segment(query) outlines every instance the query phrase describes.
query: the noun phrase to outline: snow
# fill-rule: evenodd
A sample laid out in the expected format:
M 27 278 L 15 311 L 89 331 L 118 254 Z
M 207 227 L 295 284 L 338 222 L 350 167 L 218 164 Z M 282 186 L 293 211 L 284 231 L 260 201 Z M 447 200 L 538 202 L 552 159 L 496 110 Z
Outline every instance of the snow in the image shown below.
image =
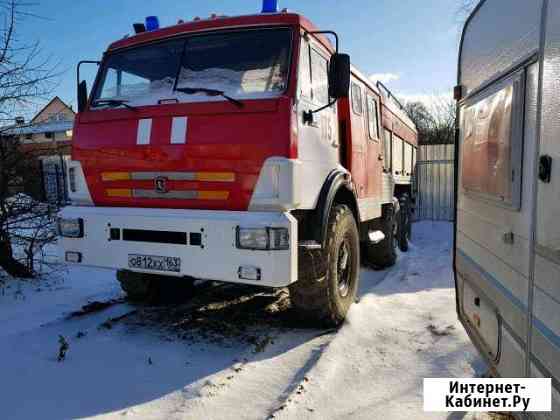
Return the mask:
M 277 65 L 266 68 L 247 69 L 242 71 L 237 71 L 229 69 L 210 68 L 200 71 L 195 71 L 183 68 L 179 80 L 179 87 L 196 85 L 197 86 L 208 86 L 213 89 L 217 89 L 232 94 L 256 93 L 271 92 L 282 92 L 286 87 L 286 77 L 282 74 L 280 66 Z
M 71 120 L 63 120 L 61 121 L 54 121 L 42 122 L 33 124 L 29 124 L 20 126 L 15 126 L 12 128 L 5 129 L 4 133 L 8 135 L 16 135 L 33 134 L 49 132 L 63 132 L 68 130 L 72 130 L 74 122 Z
M 119 302 L 104 310 L 74 318 L 67 316 L 86 303 L 122 297 L 112 271 L 73 266 L 55 277 L 32 283 L 18 282 L 0 288 L 0 368 L 2 375 L 0 398 L 3 418 L 17 419 L 104 418 L 172 419 L 176 418 L 213 419 L 329 419 L 340 418 L 363 419 L 487 419 L 486 415 L 422 413 L 422 378 L 427 377 L 470 377 L 484 373 L 484 366 L 457 319 L 451 267 L 452 225 L 445 223 L 422 222 L 414 225 L 414 239 L 409 253 L 400 255 L 398 264 L 390 270 L 380 271 L 362 270 L 360 302 L 351 308 L 347 321 L 337 332 L 283 327 L 268 328 L 270 335 L 261 348 L 241 339 L 209 340 L 199 337 L 183 339 L 138 314 L 153 310 Z M 65 337 L 70 346 L 66 360 L 56 362 L 59 334 Z
M 222 91 L 236 99 L 258 99 L 277 98 L 285 89 L 286 77 L 282 74 L 278 65 L 266 68 L 258 68 L 239 71 L 222 68 L 208 68 L 201 71 L 194 71 L 182 68 L 177 88 L 188 87 L 200 87 Z M 225 101 L 222 96 L 210 96 L 204 93 L 187 94 L 173 90 L 174 78 L 167 77 L 161 80 L 124 85 L 120 87 L 122 93 L 118 96 L 116 87 L 103 89 L 103 96 L 97 100 L 115 99 L 120 100 L 126 100 L 128 105 L 135 106 L 155 105 L 160 100 L 175 98 L 182 103 Z M 95 108 L 105 108 L 101 104 Z

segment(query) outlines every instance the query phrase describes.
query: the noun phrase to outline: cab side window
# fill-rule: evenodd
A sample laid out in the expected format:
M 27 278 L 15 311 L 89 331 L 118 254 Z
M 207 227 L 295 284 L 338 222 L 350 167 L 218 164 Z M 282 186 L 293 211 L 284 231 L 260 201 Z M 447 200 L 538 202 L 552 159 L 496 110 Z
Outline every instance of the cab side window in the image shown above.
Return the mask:
M 305 97 L 310 99 L 312 96 L 311 71 L 310 56 L 310 48 L 308 43 L 303 37 L 301 43 L 300 59 L 299 72 L 299 77 L 298 79 L 300 94 Z
M 328 90 L 328 61 L 313 48 L 311 48 L 311 70 L 312 92 L 313 101 L 319 105 L 327 105 L 329 101 Z
M 370 139 L 375 140 L 379 140 L 379 118 L 377 102 L 373 97 L 368 95 L 367 99 L 368 123 L 368 130 Z
M 351 92 L 352 108 L 354 113 L 358 115 L 362 115 L 363 110 L 362 107 L 362 91 L 360 86 L 356 83 L 352 82 L 351 87 Z

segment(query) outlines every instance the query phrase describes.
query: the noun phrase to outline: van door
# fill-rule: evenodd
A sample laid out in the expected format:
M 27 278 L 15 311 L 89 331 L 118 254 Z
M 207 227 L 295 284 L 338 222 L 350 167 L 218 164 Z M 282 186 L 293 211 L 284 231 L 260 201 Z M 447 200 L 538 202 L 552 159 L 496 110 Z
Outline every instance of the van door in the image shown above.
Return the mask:
M 537 159 L 537 197 L 536 206 L 537 228 L 535 249 L 531 344 L 531 376 L 552 377 L 553 391 L 553 415 L 548 418 L 560 419 L 560 245 L 560 128 L 558 124 L 560 112 L 560 104 L 558 100 L 558 89 L 560 77 L 559 54 L 557 46 L 560 41 L 560 33 L 557 28 L 560 17 L 560 5 L 556 2 L 548 2 L 548 26 L 546 32 L 543 63 L 542 110 L 540 133 L 540 144 Z
M 461 106 L 460 166 L 458 175 L 457 236 L 456 264 L 459 299 L 459 314 L 481 352 L 502 377 L 525 377 L 525 358 L 529 293 L 529 281 L 531 274 L 531 226 L 533 218 L 533 165 L 530 159 L 522 160 L 522 156 L 534 156 L 536 140 L 536 122 L 538 65 L 534 64 L 527 69 L 523 68 L 496 82 L 478 94 L 467 99 Z

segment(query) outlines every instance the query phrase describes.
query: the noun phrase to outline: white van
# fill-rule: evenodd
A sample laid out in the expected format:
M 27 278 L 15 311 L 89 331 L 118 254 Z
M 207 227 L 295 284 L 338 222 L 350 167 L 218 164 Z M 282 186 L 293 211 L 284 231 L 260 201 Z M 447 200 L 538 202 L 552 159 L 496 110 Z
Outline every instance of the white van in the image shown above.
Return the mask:
M 472 340 L 491 367 L 492 373 L 501 377 L 551 377 L 553 387 L 553 413 L 535 414 L 533 418 L 560 419 L 560 0 L 482 0 L 465 24 L 459 54 L 458 85 L 455 89 L 459 112 L 455 262 L 458 314 Z

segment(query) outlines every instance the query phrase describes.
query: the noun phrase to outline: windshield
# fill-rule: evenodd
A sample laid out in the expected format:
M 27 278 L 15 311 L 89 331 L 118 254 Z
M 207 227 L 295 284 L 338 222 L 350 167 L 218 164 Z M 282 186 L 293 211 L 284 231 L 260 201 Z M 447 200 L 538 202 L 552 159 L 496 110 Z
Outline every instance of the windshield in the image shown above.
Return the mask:
M 154 105 L 161 103 L 210 101 L 224 101 L 224 96 L 210 96 L 204 91 L 184 91 L 185 88 L 218 90 L 236 99 L 251 99 L 275 97 L 286 91 L 288 79 L 291 44 L 291 30 L 286 28 L 281 29 L 251 30 L 235 32 L 198 35 L 130 49 L 109 55 L 104 66 L 101 81 L 94 95 L 92 106 L 101 107 L 115 105 L 116 101 L 122 101 L 132 106 Z

